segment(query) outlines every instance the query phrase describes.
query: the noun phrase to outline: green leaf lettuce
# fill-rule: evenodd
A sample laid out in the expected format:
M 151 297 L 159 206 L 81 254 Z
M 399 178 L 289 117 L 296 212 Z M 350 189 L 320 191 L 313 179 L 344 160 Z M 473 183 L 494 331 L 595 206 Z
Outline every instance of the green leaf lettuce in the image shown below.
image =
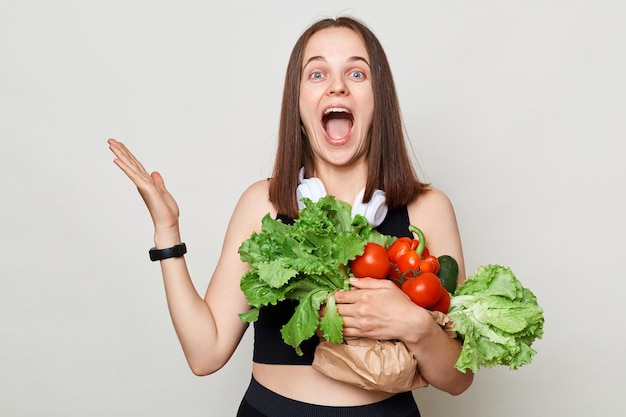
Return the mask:
M 542 308 L 538 305 L 536 296 L 528 289 L 523 287 L 510 269 L 499 265 L 485 265 L 478 268 L 475 274 L 469 277 L 454 293 L 448 315 L 455 324 L 455 331 L 463 338 L 463 347 L 455 367 L 464 373 L 468 368 L 474 372 L 483 367 L 491 367 L 503 364 L 513 370 L 531 362 L 536 351 L 530 347 L 533 342 L 543 336 L 544 317 Z
M 259 309 L 289 299 L 299 301 L 294 314 L 281 330 L 283 340 L 301 354 L 300 344 L 314 335 L 319 326 L 326 339 L 336 343 L 343 342 L 343 321 L 336 309 L 333 293 L 340 289 L 349 289 L 348 262 L 363 253 L 366 242 L 375 241 L 383 244 L 389 239 L 373 229 L 364 217 L 359 215 L 352 217 L 350 205 L 327 195 L 314 203 L 308 199 L 303 199 L 305 205 L 292 225 L 287 225 L 267 215 L 263 218 L 260 232 L 252 234 L 239 248 L 240 260 L 249 263 L 250 268 L 241 279 L 240 286 L 252 308 L 239 316 L 245 322 L 255 322 L 258 318 Z M 325 303 L 326 312 L 321 321 L 318 312 Z

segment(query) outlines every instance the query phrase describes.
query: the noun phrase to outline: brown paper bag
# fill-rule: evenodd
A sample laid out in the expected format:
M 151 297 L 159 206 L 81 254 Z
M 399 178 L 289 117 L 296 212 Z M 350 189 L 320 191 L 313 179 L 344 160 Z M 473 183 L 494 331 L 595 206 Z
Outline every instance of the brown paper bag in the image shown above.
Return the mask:
M 427 386 L 428 382 L 422 378 L 417 369 L 417 361 L 402 341 L 383 341 L 364 338 L 345 339 L 344 343 L 337 344 L 322 340 L 316 349 L 312 366 L 316 370 L 333 379 L 349 383 L 368 390 L 374 390 L 394 393 L 407 391 Z M 453 338 L 457 336 L 453 329 L 453 324 L 445 314 L 437 312 L 431 312 L 432 318 Z
M 352 384 L 368 390 L 376 390 L 390 392 L 403 392 L 428 385 L 417 371 L 417 362 L 411 353 L 402 341 L 382 341 L 364 338 L 347 339 L 344 343 L 338 344 L 322 340 L 316 349 L 313 364 L 313 368 L 325 375 L 334 379 Z
M 445 314 L 441 312 L 437 311 L 429 311 L 429 312 L 437 324 L 439 324 L 443 331 L 447 333 L 453 339 L 457 338 L 457 334 L 454 328 L 454 324 L 449 317 Z

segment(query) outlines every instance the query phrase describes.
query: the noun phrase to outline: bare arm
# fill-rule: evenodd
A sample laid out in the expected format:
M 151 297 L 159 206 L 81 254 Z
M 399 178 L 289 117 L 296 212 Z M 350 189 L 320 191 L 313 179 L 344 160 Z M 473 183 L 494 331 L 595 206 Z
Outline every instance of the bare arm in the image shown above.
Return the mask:
M 365 278 L 352 280 L 352 285 L 361 290 L 357 291 L 339 292 L 336 297 L 339 312 L 344 318 L 344 335 L 389 340 L 402 339 L 417 359 L 420 373 L 431 385 L 452 394 L 460 394 L 470 386 L 473 380 L 472 372 L 462 373 L 453 368 L 460 353 L 461 345 L 459 341 L 451 339 L 434 321 L 428 311 L 416 305 L 391 281 Z M 430 253 L 437 255 L 447 254 L 454 257 L 459 263 L 459 281 L 464 280 L 465 272 L 461 243 L 453 208 L 446 196 L 437 190 L 433 190 L 420 197 L 408 210 L 412 224 L 420 228 L 425 234 Z
M 239 260 L 238 247 L 255 230 L 259 228 L 262 216 L 273 209 L 267 198 L 266 180 L 253 185 L 243 194 L 234 211 L 226 233 L 221 254 L 204 298 L 199 295 L 193 284 L 184 257 L 160 260 L 169 311 L 178 337 L 191 370 L 198 375 L 210 374 L 221 368 L 233 354 L 247 326 L 237 316 L 249 308 L 245 298 L 239 288 L 239 280 L 248 266 Z M 154 226 L 154 241 L 157 248 L 170 247 L 181 242 L 178 219 L 179 211 L 175 201 L 167 190 L 161 176 L 156 172 L 149 174 L 141 164 L 123 144 L 111 139 L 108 144 L 116 157 L 115 162 L 137 187 L 150 213 Z

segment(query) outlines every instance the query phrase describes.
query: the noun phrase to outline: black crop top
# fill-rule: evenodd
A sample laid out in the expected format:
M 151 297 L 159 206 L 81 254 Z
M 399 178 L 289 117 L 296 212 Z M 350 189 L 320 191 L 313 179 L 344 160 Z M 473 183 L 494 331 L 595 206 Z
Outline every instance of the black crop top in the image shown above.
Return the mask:
M 254 324 L 254 340 L 253 361 L 258 363 L 273 364 L 302 365 L 311 365 L 313 361 L 314 351 L 319 342 L 318 336 L 314 336 L 300 344 L 304 355 L 298 356 L 294 348 L 288 345 L 283 341 L 280 331 L 281 327 L 286 323 L 292 315 L 297 305 L 297 301 L 286 300 L 274 306 L 263 307 L 260 311 L 258 319 Z M 399 237 L 403 236 L 412 237 L 409 227 L 410 222 L 407 207 L 403 206 L 395 209 L 390 209 L 383 223 L 376 228 L 380 233 Z M 277 218 L 288 224 L 293 224 L 293 219 L 279 214 Z

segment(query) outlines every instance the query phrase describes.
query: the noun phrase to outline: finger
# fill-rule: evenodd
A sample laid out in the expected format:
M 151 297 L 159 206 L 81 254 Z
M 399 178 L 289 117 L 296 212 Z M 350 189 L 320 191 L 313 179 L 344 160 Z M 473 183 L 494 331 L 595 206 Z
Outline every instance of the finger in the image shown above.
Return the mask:
M 143 167 L 139 161 L 129 149 L 121 142 L 117 141 L 113 139 L 108 140 L 110 150 L 115 154 L 117 158 L 122 159 L 129 165 L 134 165 L 144 170 Z
M 372 295 L 373 291 L 383 289 L 387 287 L 383 286 L 376 286 L 373 283 L 371 287 L 362 286 L 361 288 L 353 287 L 353 289 L 347 291 L 343 290 L 337 291 L 335 295 L 335 299 L 337 303 L 350 304 L 360 302 L 370 302 Z M 372 279 L 372 281 L 377 281 L 376 279 Z
M 346 291 L 344 290 L 340 290 L 335 293 L 335 300 L 337 304 L 345 304 L 357 302 L 356 301 L 358 297 L 357 294 L 353 294 L 357 291 L 355 290 Z
M 154 181 L 159 188 L 164 191 L 167 192 L 167 188 L 166 188 L 164 180 L 160 173 L 156 171 L 155 171 L 150 174 L 150 176 Z
M 145 183 L 151 181 L 149 174 L 135 164 L 131 161 L 124 157 L 118 157 L 113 161 L 135 184 L 138 188 L 143 188 Z
M 114 139 L 109 139 L 108 141 L 110 150 L 118 157 L 126 156 L 130 156 L 131 154 L 130 152 L 123 143 L 118 141 Z
M 350 284 L 354 287 L 358 289 L 373 289 L 390 288 L 390 285 L 394 285 L 391 281 L 386 279 L 364 278 L 350 278 Z
M 127 166 L 132 169 L 136 172 L 146 176 L 149 174 L 143 165 L 134 155 L 134 154 L 124 147 L 120 148 L 120 153 L 116 155 L 118 160 L 120 160 Z
M 123 152 L 123 155 L 127 157 L 128 160 L 132 162 L 132 164 L 138 167 L 141 171 L 146 172 L 148 172 L 147 171 L 136 156 L 122 143 L 118 142 L 120 150 L 124 151 Z
M 123 143 L 110 139 L 109 142 L 109 146 L 111 150 L 115 155 L 114 163 L 140 188 L 146 182 L 152 183 L 152 180 L 147 171 L 137 158 L 129 151 Z
M 336 304 L 337 312 L 343 319 L 344 321 L 344 327 L 346 324 L 346 319 L 350 317 L 354 317 L 356 313 L 355 312 L 355 308 L 352 308 L 353 304 Z
M 377 326 L 374 321 L 361 318 L 351 317 L 345 317 L 344 322 L 343 331 L 344 337 L 367 337 L 371 335 L 375 334 Z

